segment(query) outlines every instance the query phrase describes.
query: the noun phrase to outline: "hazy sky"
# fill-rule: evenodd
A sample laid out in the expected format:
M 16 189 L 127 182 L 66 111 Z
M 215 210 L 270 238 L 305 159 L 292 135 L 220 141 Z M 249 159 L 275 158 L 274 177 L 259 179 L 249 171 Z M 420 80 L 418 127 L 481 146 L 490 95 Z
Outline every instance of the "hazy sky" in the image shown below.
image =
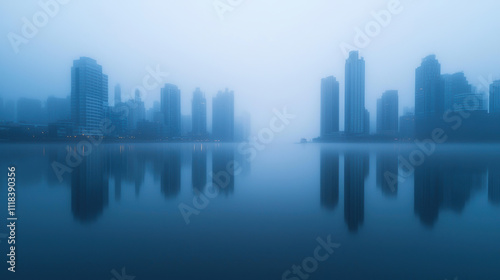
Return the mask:
M 371 13 L 386 9 L 391 0 L 340 1 L 326 0 L 244 0 L 225 13 L 222 20 L 214 7 L 215 0 L 100 1 L 96 0 L 70 0 L 59 9 L 34 36 L 19 46 L 19 54 L 14 52 L 9 39 L 10 32 L 22 36 L 24 16 L 31 22 L 43 10 L 37 1 L 14 1 L 0 0 L 0 34 L 4 34 L 0 42 L 0 96 L 7 100 L 19 97 L 33 97 L 44 99 L 50 95 L 63 97 L 70 93 L 70 70 L 73 60 L 85 56 L 95 58 L 109 77 L 110 102 L 112 102 L 114 84 L 120 83 L 126 97 L 133 87 L 141 85 L 148 66 L 170 73 L 165 82 L 177 84 L 182 92 L 183 114 L 190 114 L 190 102 L 194 88 L 199 87 L 205 92 L 211 107 L 211 98 L 217 91 L 227 87 L 235 92 L 236 111 L 244 109 L 251 113 L 254 133 L 267 126 L 274 107 L 280 109 L 285 106 L 297 116 L 279 139 L 297 140 L 301 137 L 313 138 L 319 135 L 320 79 L 333 74 L 340 81 L 341 125 L 343 130 L 344 74 L 345 58 L 340 46 L 343 42 L 354 45 L 355 28 L 364 29 L 374 18 Z M 399 89 L 401 113 L 403 107 L 414 106 L 414 71 L 425 55 L 436 54 L 441 63 L 443 74 L 464 71 L 471 84 L 480 85 L 482 80 L 500 79 L 500 21 L 498 17 L 500 0 L 400 0 L 402 11 L 393 15 L 389 24 L 381 29 L 360 52 L 366 61 L 366 105 L 371 114 L 372 131 L 375 123 L 376 101 L 385 90 Z M 147 108 L 160 97 L 160 87 L 145 95 Z M 237 0 L 221 0 L 220 2 L 238 4 Z

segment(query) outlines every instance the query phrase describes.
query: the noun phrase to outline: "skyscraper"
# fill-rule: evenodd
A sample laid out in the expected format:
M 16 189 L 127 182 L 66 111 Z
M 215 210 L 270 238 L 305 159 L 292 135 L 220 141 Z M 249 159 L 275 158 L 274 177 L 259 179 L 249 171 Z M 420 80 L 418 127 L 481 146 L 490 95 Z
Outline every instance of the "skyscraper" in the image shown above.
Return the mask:
M 365 62 L 363 58 L 359 58 L 359 54 L 356 50 L 352 52 L 350 52 L 349 57 L 346 62 L 345 69 L 345 130 L 346 134 L 361 134 L 366 132 L 365 121 L 366 116 L 365 109 Z
M 446 74 L 442 75 L 441 82 L 441 89 L 443 96 L 443 106 L 442 111 L 444 112 L 449 110 L 453 111 L 454 109 L 455 101 L 459 95 L 467 94 L 472 92 L 471 86 L 468 82 L 463 72 L 459 72 L 454 74 Z
M 437 117 L 442 112 L 443 104 L 443 95 L 440 87 L 441 81 L 441 66 L 435 56 L 436 55 L 430 55 L 423 59 L 420 67 L 416 68 L 415 92 L 415 114 L 418 119 L 422 118 Z
M 180 137 L 181 133 L 181 108 L 180 95 L 181 93 L 177 86 L 172 84 L 165 84 L 161 91 L 161 111 L 164 117 L 164 124 L 166 128 L 166 132 L 168 137 Z
M 496 113 L 500 113 L 500 80 L 498 80 L 493 82 L 490 86 L 489 99 L 489 110 L 490 114 Z
M 46 103 L 47 113 L 47 117 L 48 123 L 54 123 L 60 121 L 69 121 L 71 117 L 71 100 L 69 96 L 66 98 L 58 98 L 53 96 L 48 98 Z
M 138 124 L 146 119 L 145 107 L 144 103 L 141 98 L 140 91 L 136 89 L 134 100 L 130 100 L 129 103 L 130 107 L 129 105 L 128 126 L 129 130 L 134 130 L 138 128 Z
M 213 98 L 213 106 L 212 110 L 213 115 L 212 120 L 212 129 L 213 139 L 216 140 L 226 142 L 230 142 L 234 140 L 234 92 L 227 89 L 224 92 L 220 91 L 218 92 L 217 96 Z
M 377 133 L 380 134 L 394 136 L 398 133 L 398 119 L 399 115 L 398 104 L 398 90 L 390 90 L 383 93 L 382 97 L 377 101 Z
M 193 92 L 192 107 L 192 135 L 195 137 L 201 137 L 207 135 L 207 106 L 205 97 L 203 92 L 198 88 Z
M 43 122 L 42 113 L 42 105 L 40 100 L 36 99 L 20 98 L 17 103 L 17 120 L 19 123 L 34 124 L 40 124 Z
M 73 66 L 71 70 L 72 81 L 71 86 L 71 112 L 72 120 L 76 128 L 77 134 L 94 135 L 103 135 L 101 125 L 105 117 L 105 109 L 108 105 L 108 76 L 102 73 L 102 66 L 92 59 L 87 57 L 81 57 L 80 59 L 73 62 Z
M 114 105 L 116 106 L 122 102 L 121 97 L 121 88 L 120 84 L 118 84 L 115 86 L 114 93 Z
M 321 84 L 321 138 L 325 138 L 331 136 L 335 133 L 339 132 L 339 84 L 335 77 L 331 76 L 322 79 Z

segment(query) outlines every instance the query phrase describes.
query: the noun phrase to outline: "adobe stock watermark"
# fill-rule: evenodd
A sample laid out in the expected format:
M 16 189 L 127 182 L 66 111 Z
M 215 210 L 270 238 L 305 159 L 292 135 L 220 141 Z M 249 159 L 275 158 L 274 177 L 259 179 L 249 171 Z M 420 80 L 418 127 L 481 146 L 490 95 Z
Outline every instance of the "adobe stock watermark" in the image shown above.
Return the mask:
M 71 0 L 41 0 L 37 3 L 40 8 L 41 9 L 34 13 L 30 20 L 28 17 L 22 17 L 21 20 L 23 24 L 19 33 L 10 32 L 6 35 L 8 39 L 14 52 L 17 54 L 20 52 L 20 48 L 24 43 L 24 45 L 28 44 L 30 40 L 37 36 L 40 30 L 45 27 L 49 24 L 50 20 L 57 16 L 63 6 L 68 4 Z
M 78 142 L 75 149 L 73 149 L 68 145 L 66 148 L 67 152 L 64 164 L 55 160 L 51 165 L 59 181 L 62 182 L 66 173 L 70 173 L 81 164 L 85 157 L 89 156 L 104 140 L 104 135 L 110 135 L 115 131 L 116 127 L 109 118 L 104 118 L 101 122 L 99 128 L 95 131 L 84 131 L 84 135 L 99 135 L 96 137 L 91 136 Z M 155 69 L 149 66 L 146 67 L 147 74 L 142 78 L 142 84 L 133 88 L 131 92 L 129 101 L 118 107 L 113 107 L 113 113 L 117 113 L 119 115 L 118 120 L 125 120 L 129 115 L 131 110 L 135 109 L 138 105 L 132 97 L 136 90 L 138 91 L 147 98 L 149 92 L 158 89 L 169 75 L 169 72 L 162 72 L 158 64 Z
M 220 20 L 223 21 L 225 18 L 225 14 L 229 12 L 232 12 L 244 2 L 246 0 L 216 0 L 213 2 L 213 6 Z
M 116 269 L 111 270 L 111 273 L 114 277 L 110 279 L 112 280 L 134 280 L 135 278 L 135 276 L 131 275 L 127 275 L 125 268 L 124 266 L 121 270 L 121 274 L 117 273 L 119 272 L 115 270 Z
M 331 235 L 328 235 L 325 242 L 321 237 L 317 237 L 316 240 L 319 245 L 314 249 L 312 256 L 304 258 L 300 265 L 292 265 L 291 269 L 285 271 L 282 275 L 282 280 L 301 280 L 309 279 L 311 274 L 317 271 L 320 263 L 328 260 L 330 256 L 334 253 L 334 249 L 340 248 L 341 244 L 337 243 L 333 243 L 331 240 Z
M 366 23 L 362 29 L 358 26 L 354 28 L 355 34 L 353 38 L 351 43 L 343 42 L 339 45 L 340 49 L 346 58 L 348 58 L 351 51 L 358 51 L 367 48 L 371 43 L 374 38 L 378 36 L 390 25 L 392 21 L 394 16 L 398 15 L 403 12 L 404 8 L 399 0 L 390 0 L 387 4 L 386 8 L 381 10 L 377 12 L 373 11 L 371 12 L 372 20 Z
M 443 144 L 448 140 L 448 136 L 445 130 L 440 127 L 432 129 L 430 137 L 421 141 L 417 139 L 413 142 L 416 144 L 417 148 L 410 152 L 410 153 L 407 159 L 400 155 L 399 154 L 398 161 L 401 166 L 402 173 L 398 171 L 398 176 L 392 172 L 388 171 L 384 172 L 384 178 L 392 191 L 395 191 L 395 187 L 398 182 L 403 183 L 414 174 L 416 168 L 424 164 L 427 158 L 431 156 L 435 153 L 438 144 Z M 480 108 L 482 102 L 477 95 L 471 95 L 464 99 L 463 104 L 459 104 L 457 103 L 453 105 L 453 110 L 449 109 L 443 115 L 444 122 L 454 131 L 455 131 L 461 128 L 465 120 L 471 116 L 471 112 Z
M 187 226 L 191 223 L 191 216 L 193 215 L 198 216 L 202 210 L 206 209 L 210 203 L 211 199 L 218 197 L 221 189 L 225 189 L 230 183 L 231 177 L 239 175 L 242 171 L 240 163 L 236 161 L 231 161 L 226 164 L 226 169 L 210 175 L 211 179 L 205 188 L 204 192 L 195 189 L 195 195 L 193 198 L 191 206 L 183 202 L 179 204 L 178 208 Z M 295 115 L 288 113 L 286 106 L 282 111 L 273 108 L 274 115 L 269 122 L 269 126 L 262 129 L 254 136 L 250 142 L 242 143 L 238 148 L 238 152 L 244 155 L 246 155 L 245 160 L 250 162 L 255 159 L 259 151 L 264 150 L 266 145 L 272 142 L 277 134 L 282 133 L 295 117 Z

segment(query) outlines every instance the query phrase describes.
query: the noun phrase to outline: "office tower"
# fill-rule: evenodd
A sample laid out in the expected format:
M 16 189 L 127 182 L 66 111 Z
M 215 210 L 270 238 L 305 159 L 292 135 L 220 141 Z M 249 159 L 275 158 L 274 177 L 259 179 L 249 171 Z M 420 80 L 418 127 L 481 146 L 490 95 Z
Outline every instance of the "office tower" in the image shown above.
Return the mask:
M 34 99 L 24 98 L 20 98 L 17 103 L 17 120 L 19 123 L 32 124 L 39 124 L 43 123 L 42 110 L 42 104 L 40 100 Z
M 489 99 L 489 111 L 491 114 L 495 113 L 500 113 L 500 80 L 498 80 L 493 82 L 490 86 Z
M 383 93 L 382 97 L 377 101 L 377 133 L 380 134 L 394 136 L 397 134 L 398 130 L 399 113 L 398 104 L 398 90 L 390 90 Z
M 158 101 L 154 101 L 153 106 L 153 107 L 147 110 L 146 115 L 146 119 L 152 122 L 163 123 L 163 118 L 161 117 L 160 119 L 161 113 L 161 109 L 160 102 Z
M 251 114 L 246 111 L 244 111 L 236 118 L 235 123 L 235 140 L 241 142 L 248 141 L 250 137 L 251 131 Z
M 15 101 L 11 100 L 5 100 L 5 104 L 4 108 L 2 121 L 6 123 L 13 122 L 15 121 L 16 115 L 16 105 Z
M 116 106 L 122 102 L 121 97 L 121 88 L 120 84 L 118 84 L 115 86 L 114 93 L 114 105 Z
M 234 140 L 234 92 L 227 89 L 224 92 L 220 91 L 218 92 L 217 96 L 213 98 L 213 106 L 212 110 L 213 115 L 212 120 L 212 132 L 214 140 L 219 141 L 230 142 Z
M 164 116 L 164 124 L 166 128 L 166 132 L 168 137 L 180 137 L 181 133 L 181 112 L 180 91 L 176 85 L 170 84 L 165 84 L 161 91 L 161 110 Z
M 76 128 L 76 133 L 79 134 L 103 136 L 102 127 L 101 127 L 105 117 L 105 109 L 108 105 L 108 76 L 102 73 L 102 66 L 92 59 L 87 57 L 83 57 L 74 61 L 71 71 L 72 82 L 71 85 L 71 112 L 72 120 Z
M 130 106 L 129 107 L 128 126 L 129 130 L 132 130 L 137 129 L 139 123 L 145 120 L 146 119 L 144 102 L 141 100 L 140 91 L 136 89 L 134 99 L 129 102 Z
M 321 133 L 320 131 L 321 138 L 326 138 L 335 134 L 339 132 L 339 83 L 334 76 L 330 76 L 321 80 Z
M 345 130 L 346 134 L 361 134 L 366 132 L 365 119 L 366 119 L 365 106 L 365 62 L 363 58 L 359 58 L 359 54 L 356 50 L 349 54 L 349 57 L 346 62 L 345 69 Z
M 71 99 L 69 96 L 65 98 L 49 97 L 48 96 L 46 104 L 47 118 L 48 123 L 55 123 L 61 121 L 69 121 L 71 118 Z
M 454 107 L 464 105 L 460 103 L 456 104 L 456 100 L 459 95 L 467 94 L 472 92 L 472 87 L 468 82 L 463 72 L 459 72 L 454 74 L 446 74 L 442 75 L 441 82 L 441 90 L 443 94 L 443 106 L 442 111 L 445 112 L 449 110 L 454 111 Z
M 370 114 L 368 110 L 366 109 L 365 108 L 364 121 L 364 134 L 369 135 L 370 133 Z
M 436 55 L 430 55 L 423 59 L 420 67 L 416 68 L 416 74 L 415 87 L 416 91 L 415 96 L 415 114 L 417 119 L 426 118 L 433 118 L 437 117 L 442 113 L 443 103 L 443 95 L 441 91 L 441 66 L 435 56 Z
M 207 132 L 207 108 L 206 99 L 203 92 L 201 92 L 200 88 L 196 88 L 193 94 L 192 105 L 192 133 L 193 137 L 201 137 L 206 136 Z
M 399 134 L 401 138 L 408 140 L 414 138 L 415 134 L 415 115 L 411 112 L 407 112 L 406 114 L 400 117 L 399 128 Z

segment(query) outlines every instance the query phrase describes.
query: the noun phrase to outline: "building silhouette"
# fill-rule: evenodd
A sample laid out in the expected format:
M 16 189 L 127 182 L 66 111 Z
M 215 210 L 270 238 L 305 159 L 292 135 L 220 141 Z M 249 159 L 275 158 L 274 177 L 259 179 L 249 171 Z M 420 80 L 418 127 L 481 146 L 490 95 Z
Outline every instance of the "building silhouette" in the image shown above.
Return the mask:
M 19 123 L 30 124 L 43 124 L 42 108 L 42 104 L 40 100 L 36 99 L 23 98 L 19 98 L 17 104 L 17 120 Z
M 207 135 L 207 104 L 205 96 L 203 92 L 202 93 L 199 87 L 193 92 L 192 107 L 192 136 L 197 138 L 199 137 L 203 137 Z
M 345 69 L 345 130 L 346 134 L 363 134 L 368 130 L 365 124 L 366 117 L 365 104 L 365 63 L 364 59 L 359 57 L 358 51 L 354 51 L 349 53 L 349 57 L 346 62 Z
M 500 80 L 498 80 L 493 82 L 490 86 L 489 99 L 489 110 L 490 114 L 499 114 L 500 112 Z
M 116 84 L 114 90 L 114 106 L 116 106 L 122 102 L 121 95 L 121 88 L 120 84 Z
M 213 114 L 212 121 L 212 135 L 213 139 L 217 141 L 228 142 L 232 142 L 234 139 L 234 92 L 227 89 L 224 92 L 220 91 L 218 92 L 217 96 L 213 98 L 212 113 Z
M 422 136 L 428 134 L 429 131 L 435 127 L 440 117 L 442 116 L 444 99 L 442 91 L 441 78 L 441 66 L 434 54 L 423 58 L 421 65 L 416 69 L 415 76 L 415 105 L 416 131 L 417 135 Z
M 330 76 L 321 80 L 321 138 L 325 139 L 339 133 L 339 83 L 334 76 Z
M 166 133 L 168 137 L 181 137 L 181 112 L 180 91 L 176 85 L 170 84 L 165 84 L 161 91 L 161 111 L 164 117 L 164 124 L 166 129 Z
M 398 95 L 398 91 L 394 90 L 390 90 L 385 92 L 384 92 L 381 98 L 377 100 L 377 133 L 383 135 L 393 136 L 397 135 L 398 131 L 399 111 Z
M 207 183 L 207 145 L 201 144 L 194 144 L 192 151 L 192 188 L 199 191 L 203 191 Z
M 60 121 L 71 121 L 71 99 L 69 96 L 66 98 L 48 97 L 46 103 L 47 119 L 48 123 L 54 123 Z
M 459 98 L 464 96 L 462 95 L 472 92 L 472 87 L 468 82 L 463 72 L 459 72 L 454 74 L 446 74 L 442 75 L 441 82 L 441 90 L 443 93 L 443 106 L 442 111 L 444 112 L 448 110 L 455 111 L 454 105 L 463 104 L 463 100 L 461 103 Z
M 367 173 L 368 158 L 365 154 L 354 152 L 347 152 L 344 156 L 344 218 L 350 232 L 357 232 L 364 220 L 364 190 L 365 180 Z
M 320 160 L 320 199 L 321 205 L 327 209 L 334 209 L 338 205 L 339 197 L 339 155 L 337 151 L 324 147 L 321 149 Z
M 74 61 L 71 71 L 71 112 L 72 120 L 76 128 L 77 134 L 94 135 L 103 135 L 101 126 L 105 117 L 105 109 L 108 105 L 108 76 L 102 73 L 102 66 L 92 59 L 87 57 L 83 57 Z

